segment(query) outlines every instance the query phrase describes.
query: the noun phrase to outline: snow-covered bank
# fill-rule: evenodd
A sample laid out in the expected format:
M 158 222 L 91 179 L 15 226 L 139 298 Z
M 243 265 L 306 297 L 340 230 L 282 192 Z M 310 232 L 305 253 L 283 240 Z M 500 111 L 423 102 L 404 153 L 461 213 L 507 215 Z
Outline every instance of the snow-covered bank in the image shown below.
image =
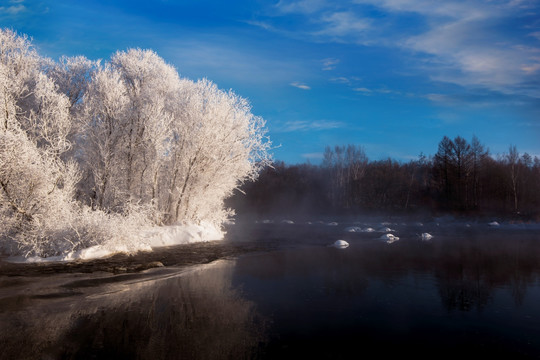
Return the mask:
M 25 257 L 20 256 L 7 258 L 6 260 L 12 262 L 24 263 L 55 262 L 96 259 L 103 258 L 119 253 L 133 253 L 141 251 L 152 251 L 153 248 L 176 245 L 186 244 L 223 239 L 224 233 L 212 224 L 203 222 L 199 225 L 190 224 L 186 225 L 157 226 L 146 230 L 141 234 L 142 241 L 136 242 L 134 241 L 128 244 L 124 243 L 111 242 L 92 246 L 75 251 L 71 251 L 59 256 L 41 257 L 37 256 Z
M 146 244 L 151 247 L 171 246 L 172 245 L 187 244 L 197 242 L 223 239 L 224 234 L 220 229 L 209 223 L 202 222 L 200 225 L 181 225 L 165 226 L 153 228 L 145 232 L 144 236 L 147 240 Z

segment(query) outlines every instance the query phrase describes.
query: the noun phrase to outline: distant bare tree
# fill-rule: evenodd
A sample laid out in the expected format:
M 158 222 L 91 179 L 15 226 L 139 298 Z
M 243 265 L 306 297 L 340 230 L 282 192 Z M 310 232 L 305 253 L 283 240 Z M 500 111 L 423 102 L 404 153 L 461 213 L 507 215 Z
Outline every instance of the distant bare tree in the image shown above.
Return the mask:
M 518 206 L 519 184 L 521 166 L 519 154 L 515 145 L 511 145 L 509 148 L 509 152 L 504 157 L 506 164 L 507 164 L 509 173 L 508 172 L 509 181 L 513 202 L 513 209 L 515 213 L 518 213 L 519 208 Z

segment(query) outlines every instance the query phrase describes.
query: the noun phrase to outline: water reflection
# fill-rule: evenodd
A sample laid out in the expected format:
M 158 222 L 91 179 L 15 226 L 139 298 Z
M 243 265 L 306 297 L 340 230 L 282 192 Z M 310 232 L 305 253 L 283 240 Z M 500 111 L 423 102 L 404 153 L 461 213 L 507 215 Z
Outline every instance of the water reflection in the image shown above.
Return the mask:
M 516 305 L 521 304 L 529 286 L 534 286 L 540 272 L 540 238 L 505 234 L 497 236 L 492 233 L 490 236 L 448 237 L 429 243 L 411 240 L 389 245 L 375 241 L 357 240 L 347 251 L 338 251 L 319 246 L 308 249 L 302 248 L 295 251 L 280 251 L 258 257 L 248 257 L 241 259 L 237 267 L 237 273 L 249 272 L 254 276 L 282 281 L 293 281 L 301 276 L 307 283 L 319 277 L 325 291 L 335 294 L 347 293 L 358 294 L 365 290 L 370 280 L 377 279 L 389 284 L 412 272 L 434 275 L 442 302 L 448 310 L 457 309 L 465 311 L 475 308 L 480 309 L 490 301 L 493 291 L 502 287 L 510 288 Z
M 259 311 L 273 320 L 266 347 L 260 352 L 262 358 L 302 357 L 323 358 L 350 358 L 350 353 L 375 351 L 380 356 L 412 354 L 419 358 L 454 356 L 482 356 L 503 354 L 524 357 L 540 358 L 540 310 L 537 305 L 540 288 L 540 239 L 537 233 L 468 234 L 438 236 L 437 241 L 425 242 L 406 235 L 398 242 L 387 244 L 365 236 L 348 236 L 349 247 L 345 250 L 318 245 L 306 246 L 310 239 L 299 240 L 300 246 L 289 246 L 283 250 L 257 256 L 242 257 L 238 260 L 233 279 L 235 286 L 243 286 L 245 297 L 256 303 Z
M 186 272 L 156 271 L 154 277 L 108 283 L 107 278 L 82 278 L 78 280 L 65 282 L 67 278 L 58 279 L 58 283 L 47 290 L 52 292 L 45 297 L 27 296 L 22 303 L 15 301 L 11 308 L 5 306 L 0 314 L 1 329 L 0 336 L 2 351 L 0 358 L 5 359 L 39 358 L 64 359 L 108 358 L 151 359 L 243 359 L 252 358 L 253 353 L 262 337 L 265 326 L 255 314 L 253 303 L 242 299 L 239 292 L 230 287 L 233 263 L 229 261 L 220 261 L 209 266 L 201 267 Z M 38 284 L 31 284 L 32 293 L 40 292 Z
M 506 355 L 516 357 L 540 357 L 540 308 L 536 305 L 540 295 L 540 235 L 534 232 L 494 231 L 487 234 L 468 230 L 460 233 L 439 231 L 433 240 L 426 242 L 398 228 L 400 241 L 388 244 L 367 233 L 339 233 L 350 245 L 346 250 L 329 247 L 336 238 L 336 230 L 288 227 L 270 230 L 266 228 L 250 229 L 249 239 L 243 238 L 241 248 L 256 249 L 257 253 L 238 252 L 239 245 L 230 242 L 178 249 L 161 258 L 151 258 L 168 265 L 192 252 L 202 259 L 220 258 L 228 247 L 234 249 L 235 260 L 219 260 L 209 265 L 182 268 L 170 266 L 139 272 L 112 275 L 97 270 L 89 274 L 61 272 L 57 267 L 50 276 L 0 276 L 0 359 L 76 359 L 81 358 L 204 359 L 344 358 L 375 352 L 381 357 L 411 354 L 417 358 Z

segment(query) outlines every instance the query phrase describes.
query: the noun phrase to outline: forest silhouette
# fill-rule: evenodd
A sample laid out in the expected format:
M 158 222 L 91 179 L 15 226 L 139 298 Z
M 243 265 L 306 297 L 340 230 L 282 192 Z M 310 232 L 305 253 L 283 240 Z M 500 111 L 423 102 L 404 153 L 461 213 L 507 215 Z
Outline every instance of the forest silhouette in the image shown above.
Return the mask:
M 383 160 L 369 161 L 362 146 L 353 145 L 326 147 L 321 165 L 307 163 L 291 165 L 278 161 L 263 171 L 257 182 L 245 184 L 242 189 L 245 195 L 238 193 L 228 202 L 240 213 L 299 215 L 350 215 L 368 213 L 395 214 L 426 214 L 468 216 L 498 216 L 519 221 L 540 220 L 540 159 L 525 153 L 520 154 L 515 146 L 511 145 L 507 154 L 492 156 L 487 148 L 475 135 L 470 142 L 460 136 L 453 139 L 445 136 L 439 143 L 436 154 L 432 156 L 421 155 L 415 160 L 400 162 L 390 158 Z

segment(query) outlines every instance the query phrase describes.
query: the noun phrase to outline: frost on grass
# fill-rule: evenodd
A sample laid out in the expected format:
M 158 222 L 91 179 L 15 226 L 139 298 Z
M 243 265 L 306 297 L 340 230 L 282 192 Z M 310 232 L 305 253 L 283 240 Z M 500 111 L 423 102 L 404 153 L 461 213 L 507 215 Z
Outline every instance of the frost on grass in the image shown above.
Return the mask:
M 72 58 L 63 57 L 57 62 L 39 56 L 27 37 L 0 28 L 0 222 L 0 245 L 2 252 L 25 257 L 76 257 L 93 248 L 96 254 L 119 251 L 133 252 L 156 245 L 210 239 L 220 237 L 222 224 L 231 218 L 233 211 L 224 207 L 224 200 L 242 183 L 256 179 L 260 169 L 269 163 L 269 144 L 263 119 L 253 115 L 248 101 L 231 91 L 222 91 L 208 79 L 193 81 L 179 77 L 177 71 L 152 51 L 137 49 L 116 52 L 108 62 L 91 61 L 81 56 Z

